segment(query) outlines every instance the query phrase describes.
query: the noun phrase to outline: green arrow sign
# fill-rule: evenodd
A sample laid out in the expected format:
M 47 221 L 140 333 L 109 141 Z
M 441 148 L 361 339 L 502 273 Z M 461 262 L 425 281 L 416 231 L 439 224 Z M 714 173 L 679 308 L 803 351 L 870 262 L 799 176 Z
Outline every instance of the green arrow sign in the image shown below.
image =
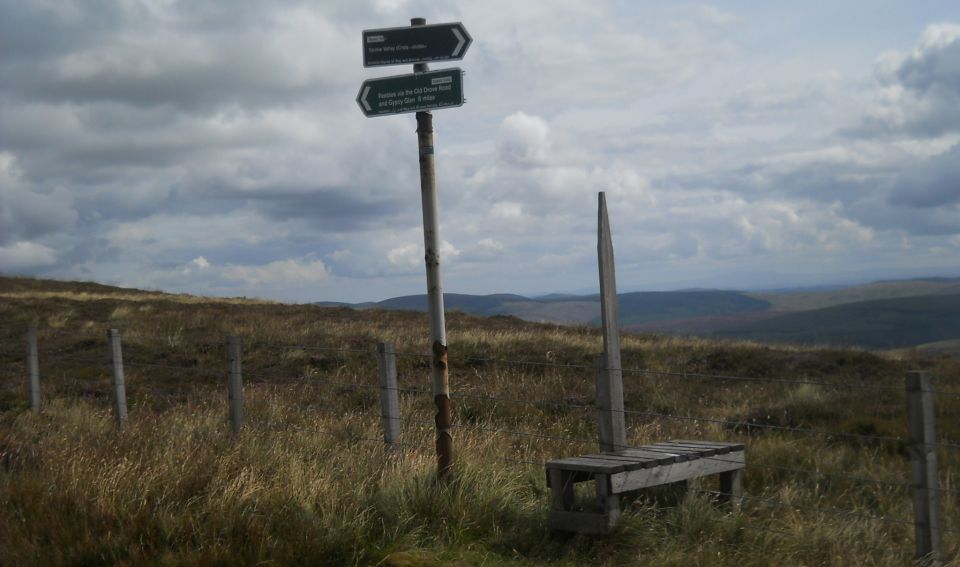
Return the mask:
M 362 31 L 363 45 L 363 58 L 365 67 L 462 59 L 473 40 L 461 22 L 366 30 Z
M 460 106 L 464 103 L 462 71 L 459 67 L 435 71 L 379 78 L 366 80 L 362 84 L 356 100 L 364 114 L 368 117 L 412 112 Z

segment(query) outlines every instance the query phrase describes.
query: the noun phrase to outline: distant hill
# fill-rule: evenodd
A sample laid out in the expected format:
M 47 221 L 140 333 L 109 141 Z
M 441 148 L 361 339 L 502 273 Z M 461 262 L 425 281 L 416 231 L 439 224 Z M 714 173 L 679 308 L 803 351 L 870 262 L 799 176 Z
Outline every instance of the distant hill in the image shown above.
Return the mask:
M 772 311 L 791 311 L 815 309 L 856 302 L 906 297 L 960 293 L 960 278 L 924 278 L 922 279 L 882 281 L 836 289 L 831 289 L 812 291 L 808 290 L 758 293 L 749 293 L 750 296 L 770 303 Z
M 477 295 L 444 293 L 444 304 L 446 309 L 462 311 L 468 313 L 480 315 L 493 315 L 500 314 L 499 307 L 505 303 L 516 301 L 529 301 L 524 296 L 509 294 Z M 428 308 L 427 295 L 412 295 L 388 299 L 377 303 L 373 307 L 384 309 L 426 311 Z
M 311 304 L 320 307 L 326 307 L 337 308 L 344 307 L 358 309 L 364 309 L 376 307 L 376 303 L 374 302 L 352 303 L 331 301 L 323 301 L 319 302 L 314 302 Z
M 0 293 L 29 293 L 33 292 L 52 293 L 95 294 L 105 294 L 121 292 L 128 294 L 151 295 L 162 293 L 130 288 L 126 288 L 85 281 L 64 281 L 34 278 L 23 276 L 4 276 L 0 273 Z
M 911 280 L 883 281 L 844 287 L 830 286 L 761 292 L 748 292 L 700 289 L 658 292 L 634 292 L 618 294 L 621 328 L 629 332 L 714 336 L 767 341 L 854 345 L 871 348 L 901 348 L 960 339 L 960 329 L 954 324 L 960 290 L 960 278 L 924 278 Z M 483 316 L 508 315 L 529 321 L 562 324 L 600 325 L 600 295 L 549 294 L 532 298 L 513 294 L 472 295 L 445 293 L 445 308 Z M 410 295 L 373 303 L 351 304 L 325 302 L 318 305 L 372 309 L 427 311 L 426 295 Z M 931 348 L 929 352 L 954 352 L 951 348 Z
M 716 290 L 691 290 L 660 292 L 632 292 L 619 295 L 621 327 L 627 332 L 690 335 L 773 342 L 866 347 L 876 349 L 912 349 L 936 355 L 960 356 L 960 278 L 926 278 L 920 279 L 876 282 L 839 289 L 832 288 L 756 293 Z M 597 325 L 601 322 L 599 296 L 558 294 L 533 298 L 512 294 L 472 295 L 445 293 L 445 308 L 482 316 L 506 315 L 529 321 L 559 324 Z M 67 282 L 0 276 L 0 298 L 68 296 L 93 301 L 121 293 L 132 301 L 161 299 L 175 302 L 220 301 L 181 294 L 118 288 L 91 282 Z M 426 295 L 412 295 L 365 303 L 318 302 L 319 306 L 346 308 L 427 311 Z M 222 301 L 258 303 L 263 301 L 235 298 Z
M 682 318 L 725 315 L 766 311 L 771 307 L 770 302 L 733 291 L 684 291 L 680 292 L 638 292 L 619 295 L 620 319 L 623 326 L 634 325 Z
M 633 292 L 618 295 L 621 322 L 622 326 L 694 316 L 713 316 L 765 310 L 770 306 L 766 301 L 748 296 L 740 292 L 700 290 L 694 291 L 660 292 Z M 508 315 L 530 321 L 569 324 L 600 325 L 600 295 L 577 296 L 559 295 L 534 299 L 512 294 L 473 295 L 448 293 L 444 295 L 445 308 L 483 316 Z M 318 303 L 324 306 L 349 306 L 362 309 L 370 308 L 427 311 L 427 295 L 413 295 L 388 299 L 377 303 L 347 304 L 330 302 Z
M 717 331 L 712 335 L 731 338 L 812 344 L 850 345 L 881 349 L 899 348 L 951 340 L 960 338 L 960 294 L 935 294 L 849 303 L 825 308 L 788 313 L 758 321 L 746 322 L 738 327 Z
M 600 318 L 600 300 L 581 297 L 565 297 L 551 300 L 532 300 L 518 301 L 505 303 L 499 307 L 498 314 L 514 316 L 527 321 L 561 324 L 584 325 L 594 324 Z
M 948 340 L 940 341 L 917 345 L 904 348 L 899 351 L 902 355 L 906 351 L 912 351 L 916 353 L 923 353 L 935 356 L 951 356 L 956 358 L 960 358 L 960 339 L 952 339 Z

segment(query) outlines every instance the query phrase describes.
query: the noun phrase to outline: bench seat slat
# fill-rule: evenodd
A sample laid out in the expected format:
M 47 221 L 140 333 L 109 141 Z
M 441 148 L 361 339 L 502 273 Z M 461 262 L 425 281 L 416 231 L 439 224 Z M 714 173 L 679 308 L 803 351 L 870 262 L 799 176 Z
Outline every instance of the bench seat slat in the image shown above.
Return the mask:
M 709 449 L 716 450 L 715 455 L 725 455 L 738 450 L 743 450 L 743 447 L 737 448 L 736 445 L 724 446 L 720 445 L 714 446 L 705 446 L 692 443 L 682 442 L 670 442 L 670 446 L 676 445 Z
M 628 470 L 633 470 L 641 468 L 650 468 L 660 465 L 659 460 L 626 455 L 621 455 L 614 453 L 598 454 L 584 455 L 580 458 L 593 458 L 609 460 L 615 460 L 624 463 Z
M 701 458 L 716 455 L 718 452 L 717 448 L 700 447 L 669 443 L 657 443 L 654 447 L 667 450 L 684 452 Z
M 627 449 L 611 453 L 614 455 L 620 455 L 635 459 L 641 459 L 645 462 L 651 463 L 651 467 L 673 463 L 678 461 L 678 455 L 672 454 L 668 454 L 663 452 L 646 450 L 639 448 Z
M 711 448 L 689 446 L 667 442 L 652 444 L 649 447 L 656 450 L 672 450 L 683 451 L 687 453 L 697 453 L 701 451 L 715 449 Z
M 710 446 L 676 441 L 672 441 L 665 444 L 671 446 L 676 446 L 693 448 L 706 451 L 710 451 L 712 454 L 719 455 L 730 453 L 730 448 L 723 446 Z
M 677 443 L 690 444 L 704 445 L 709 446 L 716 446 L 729 447 L 731 451 L 737 451 L 745 449 L 744 443 L 724 442 L 698 441 L 684 440 L 676 440 Z
M 611 476 L 612 493 L 622 493 L 648 487 L 671 483 L 683 480 L 740 469 L 745 466 L 744 452 L 737 452 L 721 458 L 711 457 L 649 469 L 643 469 L 632 471 L 627 471 Z
M 672 448 L 660 447 L 652 445 L 638 447 L 637 449 L 675 457 L 675 462 L 685 462 L 689 460 L 698 458 L 696 455 L 689 451 L 679 450 L 679 448 Z
M 625 464 L 621 461 L 578 457 L 573 457 L 546 462 L 547 469 L 559 469 L 573 471 L 591 472 L 605 474 L 612 474 L 626 470 Z
M 608 469 L 611 474 L 622 471 L 615 471 L 610 465 L 610 463 L 618 463 L 623 466 L 623 471 L 632 471 L 643 468 L 643 464 L 635 459 L 624 457 L 617 455 L 611 455 L 604 453 L 599 453 L 591 455 L 580 455 L 580 459 L 587 459 L 601 463 L 605 466 L 609 467 Z

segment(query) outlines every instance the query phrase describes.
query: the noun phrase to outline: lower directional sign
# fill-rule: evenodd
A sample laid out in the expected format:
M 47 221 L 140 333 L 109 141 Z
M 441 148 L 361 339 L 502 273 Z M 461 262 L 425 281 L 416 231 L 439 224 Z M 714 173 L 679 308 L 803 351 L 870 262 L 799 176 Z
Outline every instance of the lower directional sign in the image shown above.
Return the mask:
M 450 107 L 458 107 L 464 104 L 462 70 L 457 67 L 435 71 L 370 79 L 363 82 L 357 97 L 357 102 L 364 114 L 368 117 L 422 111 Z

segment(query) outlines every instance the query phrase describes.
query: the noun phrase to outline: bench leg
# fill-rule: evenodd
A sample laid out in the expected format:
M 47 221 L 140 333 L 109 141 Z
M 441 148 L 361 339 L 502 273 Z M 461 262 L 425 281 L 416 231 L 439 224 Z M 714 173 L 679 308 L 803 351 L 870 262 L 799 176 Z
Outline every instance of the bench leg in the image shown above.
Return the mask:
M 620 507 L 620 494 L 612 494 L 610 479 L 609 475 L 601 474 L 597 474 L 595 478 L 596 492 L 597 502 L 602 514 L 606 517 L 607 528 L 612 529 L 618 520 L 621 512 Z
M 735 510 L 740 508 L 742 500 L 742 469 L 736 469 L 736 470 L 720 473 L 720 491 L 721 493 L 720 500 L 729 503 Z
M 549 472 L 551 489 L 553 498 L 552 509 L 559 511 L 569 511 L 573 509 L 574 503 L 574 491 L 573 472 L 551 469 Z

